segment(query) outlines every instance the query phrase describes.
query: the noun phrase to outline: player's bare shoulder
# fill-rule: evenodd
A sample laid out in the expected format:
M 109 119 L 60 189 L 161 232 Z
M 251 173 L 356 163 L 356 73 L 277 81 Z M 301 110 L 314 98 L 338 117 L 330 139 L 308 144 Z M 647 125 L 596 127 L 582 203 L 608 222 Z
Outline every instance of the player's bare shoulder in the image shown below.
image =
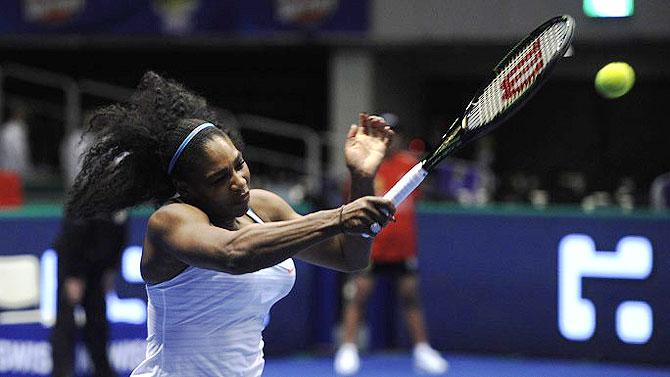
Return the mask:
M 149 218 L 147 229 L 149 235 L 157 235 L 164 234 L 170 230 L 185 222 L 204 222 L 208 224 L 209 220 L 206 214 L 196 207 L 183 203 L 172 203 L 163 206 L 156 210 Z
M 259 189 L 252 189 L 250 194 L 250 207 L 262 218 L 271 221 L 278 221 L 291 219 L 298 216 L 288 203 L 278 195 L 270 191 Z

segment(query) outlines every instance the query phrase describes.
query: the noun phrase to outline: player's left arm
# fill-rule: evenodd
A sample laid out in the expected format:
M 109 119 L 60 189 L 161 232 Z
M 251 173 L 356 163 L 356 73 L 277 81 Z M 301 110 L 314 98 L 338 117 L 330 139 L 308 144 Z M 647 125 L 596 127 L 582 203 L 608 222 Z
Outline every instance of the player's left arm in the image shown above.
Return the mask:
M 357 125 L 352 125 L 347 135 L 344 150 L 346 163 L 351 175 L 350 201 L 368 195 L 374 195 L 373 180 L 394 134 L 382 117 L 371 116 L 361 113 Z M 302 251 L 294 256 L 309 263 L 345 272 L 357 271 L 367 267 L 370 259 L 371 238 L 365 238 L 357 234 L 340 234 Z M 276 195 L 265 191 L 261 196 L 267 195 L 264 207 L 272 211 L 272 221 L 296 219 L 301 216 L 292 209 L 288 203 Z

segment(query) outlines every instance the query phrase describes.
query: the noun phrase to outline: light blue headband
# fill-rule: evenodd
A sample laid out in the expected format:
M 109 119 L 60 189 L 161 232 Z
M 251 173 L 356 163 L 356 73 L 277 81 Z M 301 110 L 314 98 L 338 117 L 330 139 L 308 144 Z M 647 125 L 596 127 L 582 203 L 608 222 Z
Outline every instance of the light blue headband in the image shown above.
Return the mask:
M 172 172 L 175 164 L 185 148 L 189 143 L 198 133 L 207 128 L 212 127 L 216 127 L 211 123 L 207 122 L 200 125 L 191 131 L 183 141 L 176 151 L 169 164 L 167 172 L 169 176 Z

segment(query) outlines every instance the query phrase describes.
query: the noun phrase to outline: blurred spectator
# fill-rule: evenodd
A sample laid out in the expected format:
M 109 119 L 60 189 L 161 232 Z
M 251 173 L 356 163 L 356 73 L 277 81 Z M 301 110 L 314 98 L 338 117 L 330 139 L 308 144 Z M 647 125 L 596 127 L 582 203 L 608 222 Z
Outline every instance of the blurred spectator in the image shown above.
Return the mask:
M 623 177 L 620 181 L 618 186 L 614 194 L 616 202 L 621 209 L 628 211 L 634 209 L 635 205 L 635 196 L 636 186 L 635 182 L 632 177 Z
M 58 294 L 56 323 L 52 330 L 51 339 L 54 377 L 75 375 L 75 351 L 77 327 L 74 313 L 77 306 L 82 305 L 86 318 L 83 330 L 83 339 L 91 357 L 95 377 L 117 376 L 112 369 L 107 355 L 108 325 L 106 314 L 106 293 L 112 289 L 123 248 L 126 242 L 127 224 L 127 213 L 123 211 L 108 219 L 93 219 L 82 221 L 78 220 L 64 219 L 54 247 L 58 254 Z M 78 128 L 67 135 L 61 147 L 61 155 L 66 186 L 71 186 L 81 166 L 82 154 L 89 146 L 91 137 Z
M 501 186 L 498 192 L 499 200 L 503 202 L 512 203 L 529 203 L 531 198 L 531 193 L 538 190 L 541 190 L 540 180 L 538 176 L 534 175 L 529 175 L 522 171 L 515 171 L 510 173 L 504 174 L 501 180 Z
M 495 161 L 495 142 L 492 136 L 489 135 L 478 140 L 475 145 L 475 154 L 474 158 L 478 165 L 482 167 L 487 169 L 491 169 Z
M 659 210 L 667 210 L 670 206 L 670 172 L 658 176 L 654 179 L 652 183 L 650 192 L 651 204 L 652 208 Z
M 588 211 L 592 211 L 596 209 L 609 207 L 612 203 L 611 194 L 605 191 L 595 191 L 590 194 L 584 197 L 581 204 L 583 210 Z
M 81 167 L 83 154 L 89 146 L 92 139 L 91 135 L 84 132 L 83 127 L 78 127 L 70 131 L 66 134 L 60 147 L 60 155 L 61 167 L 63 178 L 64 187 L 68 188 L 72 186 L 74 183 L 75 178 Z
M 583 172 L 573 171 L 562 171 L 557 175 L 554 189 L 552 191 L 552 199 L 558 203 L 562 203 L 579 204 L 586 194 L 587 182 L 586 176 Z
M 342 343 L 335 357 L 334 364 L 335 371 L 342 375 L 350 375 L 356 373 L 360 366 L 357 346 L 355 342 L 368 298 L 373 291 L 375 279 L 380 276 L 386 276 L 394 282 L 400 299 L 406 323 L 414 345 L 413 354 L 415 367 L 423 373 L 440 374 L 445 372 L 448 364 L 439 353 L 429 345 L 418 290 L 416 247 L 415 202 L 419 191 L 414 191 L 397 209 L 395 222 L 389 224 L 376 236 L 372 246 L 371 265 L 364 271 L 351 277 L 344 287 L 344 294 L 346 302 L 343 314 L 343 336 Z M 397 134 L 375 178 L 375 190 L 377 195 L 382 195 L 392 187 L 400 178 L 418 162 L 414 154 L 400 149 L 402 137 Z M 385 119 L 393 126 L 392 120 L 397 120 L 384 114 Z
M 94 369 L 93 376 L 117 376 L 112 371 L 107 354 L 108 328 L 105 297 L 107 292 L 112 289 L 126 237 L 126 213 L 120 213 L 112 219 L 99 219 L 84 221 L 74 221 L 65 219 L 55 245 L 58 255 L 58 294 L 56 322 L 52 330 L 51 339 L 54 377 L 74 375 L 76 334 L 77 326 L 74 313 L 77 306 L 81 305 L 85 312 L 85 323 L 83 329 L 83 340 L 90 354 Z
M 26 119 L 27 115 L 26 109 L 22 104 L 18 104 L 11 109 L 10 117 L 4 124 L 0 125 L 0 169 L 15 171 L 24 179 L 31 173 L 30 150 L 28 140 Z
M 489 201 L 492 194 L 495 182 L 493 175 L 489 168 L 477 162 L 452 158 L 448 158 L 439 166 L 435 170 L 431 179 L 434 190 L 431 194 L 432 197 L 439 200 L 452 200 L 464 205 L 484 205 Z

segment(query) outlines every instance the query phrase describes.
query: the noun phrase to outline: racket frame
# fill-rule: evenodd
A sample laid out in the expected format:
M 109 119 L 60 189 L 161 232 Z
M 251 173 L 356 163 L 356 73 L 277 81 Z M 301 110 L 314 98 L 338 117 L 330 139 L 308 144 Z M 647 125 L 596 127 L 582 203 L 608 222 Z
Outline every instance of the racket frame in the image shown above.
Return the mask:
M 486 124 L 478 127 L 481 131 L 464 132 L 458 146 L 471 142 L 489 133 L 512 116 L 547 82 L 550 75 L 558 62 L 565 54 L 572 43 L 574 36 L 574 29 L 575 21 L 570 15 L 561 15 L 552 18 L 543 23 L 515 45 L 500 61 L 493 69 L 487 84 L 481 87 L 467 106 L 462 117 L 462 128 L 467 129 L 469 115 L 477 104 L 477 101 L 491 82 L 499 75 L 508 63 L 524 49 L 532 43 L 534 39 L 555 24 L 559 22 L 565 22 L 568 29 L 566 33 L 568 39 L 557 52 L 552 55 L 552 58 L 545 62 L 543 70 L 536 76 L 532 85 L 510 104 L 506 110 L 499 113 L 490 121 Z
M 384 196 L 397 206 L 423 181 L 429 172 L 439 165 L 446 156 L 457 150 L 462 146 L 489 133 L 518 111 L 545 83 L 557 63 L 566 53 L 574 38 L 574 19 L 568 15 L 561 15 L 552 18 L 540 25 L 514 46 L 499 62 L 492 70 L 489 80 L 476 93 L 465 109 L 463 115 L 455 120 L 442 137 L 439 146 L 400 179 Z M 568 39 L 550 59 L 546 61 L 542 71 L 536 76 L 531 86 L 509 104 L 505 110 L 497 114 L 488 122 L 479 126 L 474 130 L 468 130 L 468 120 L 480 97 L 502 71 L 509 62 L 536 39 L 539 35 L 558 22 L 565 22 L 568 29 L 566 33 Z M 372 236 L 382 230 L 379 224 L 375 223 L 370 226 Z M 370 237 L 366 233 L 363 237 Z

